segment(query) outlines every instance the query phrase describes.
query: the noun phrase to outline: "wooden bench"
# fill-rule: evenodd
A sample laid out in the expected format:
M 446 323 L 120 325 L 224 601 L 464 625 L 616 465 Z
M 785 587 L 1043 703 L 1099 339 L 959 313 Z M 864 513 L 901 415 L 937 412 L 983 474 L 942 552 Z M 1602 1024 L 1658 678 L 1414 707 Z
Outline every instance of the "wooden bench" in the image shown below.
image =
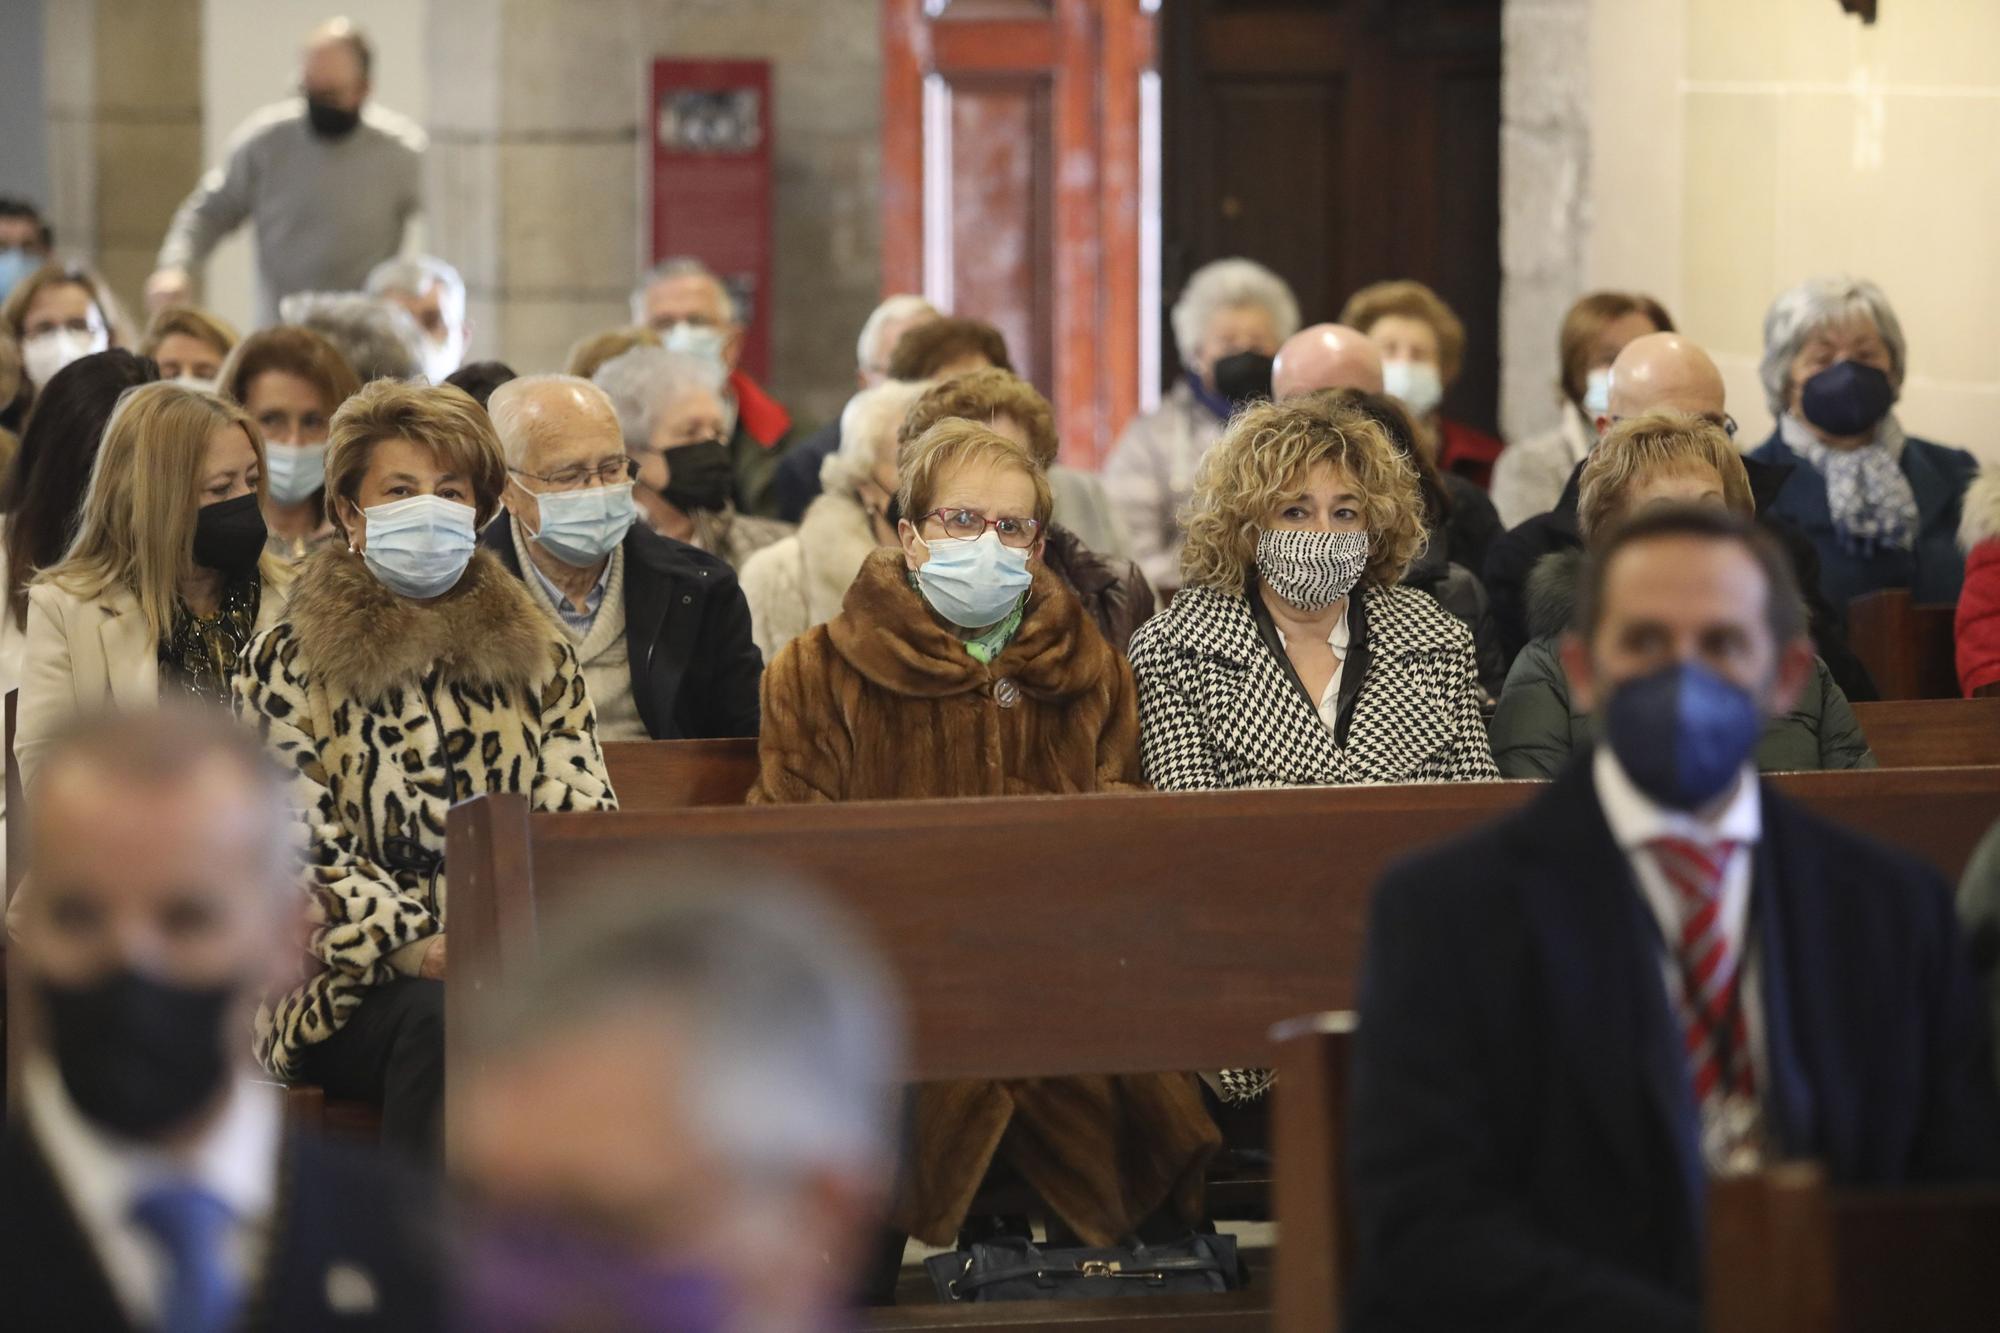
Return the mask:
M 1950 767 L 2000 764 L 2000 697 L 1963 699 L 1923 699 L 1857 703 L 1852 708 L 1879 765 L 1887 768 Z
M 1753 1176 L 1715 1182 L 1709 1196 L 1705 1327 L 1716 1333 L 1874 1333 L 1879 1329 L 1929 1333 L 1971 1333 L 2000 1325 L 1992 1281 L 1995 1257 L 2000 1254 L 2000 1188 L 1842 1191 L 1830 1189 L 1820 1168 L 1793 1163 Z
M 1848 636 L 1855 653 L 1869 671 L 1883 700 L 1959 698 L 1955 656 L 1954 606 L 1914 604 L 1908 589 L 1893 589 L 1862 595 L 1849 603 Z

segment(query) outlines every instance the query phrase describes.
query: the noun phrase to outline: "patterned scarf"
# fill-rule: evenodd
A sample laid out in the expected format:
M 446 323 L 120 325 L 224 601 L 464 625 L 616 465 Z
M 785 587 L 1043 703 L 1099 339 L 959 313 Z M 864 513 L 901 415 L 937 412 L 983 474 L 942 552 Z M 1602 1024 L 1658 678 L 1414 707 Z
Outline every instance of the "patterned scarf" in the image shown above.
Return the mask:
M 1821 443 L 1804 424 L 1788 413 L 1778 419 L 1782 441 L 1813 467 L 1824 479 L 1833 524 L 1843 544 L 1863 557 L 1883 548 L 1909 550 L 1913 545 L 1919 511 L 1911 484 L 1899 467 L 1906 436 L 1893 413 L 1885 417 L 1870 442 L 1852 450 L 1835 450 Z

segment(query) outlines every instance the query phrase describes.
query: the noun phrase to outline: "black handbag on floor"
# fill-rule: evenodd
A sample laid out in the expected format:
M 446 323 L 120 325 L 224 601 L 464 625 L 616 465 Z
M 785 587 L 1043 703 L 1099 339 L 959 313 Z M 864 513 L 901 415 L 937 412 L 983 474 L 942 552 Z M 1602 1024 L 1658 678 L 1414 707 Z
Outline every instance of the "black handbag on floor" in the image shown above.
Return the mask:
M 1234 1236 L 1196 1233 L 1170 1244 L 1091 1248 L 1040 1249 L 1024 1238 L 1003 1238 L 926 1259 L 925 1266 L 943 1303 L 1062 1299 L 1096 1299 L 1227 1291 L 1239 1287 L 1239 1270 Z

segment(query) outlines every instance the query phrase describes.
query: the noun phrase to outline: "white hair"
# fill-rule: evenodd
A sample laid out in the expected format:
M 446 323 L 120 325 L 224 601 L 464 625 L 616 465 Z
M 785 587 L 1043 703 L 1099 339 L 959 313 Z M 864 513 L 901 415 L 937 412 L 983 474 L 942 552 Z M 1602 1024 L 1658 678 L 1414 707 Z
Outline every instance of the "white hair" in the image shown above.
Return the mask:
M 1226 258 L 1206 264 L 1191 275 L 1171 309 L 1171 323 L 1183 366 L 1192 366 L 1207 326 L 1220 311 L 1237 306 L 1258 306 L 1269 313 L 1280 343 L 1299 330 L 1300 316 L 1297 300 L 1284 280 L 1265 266 L 1245 258 Z
M 364 384 L 380 379 L 411 380 L 423 374 L 422 352 L 426 337 L 412 316 L 399 305 L 361 292 L 297 292 L 283 298 L 279 305 L 282 323 L 304 327 L 328 339 L 345 358 Z
M 674 256 L 661 261 L 647 271 L 632 290 L 629 299 L 632 322 L 637 325 L 646 325 L 646 298 L 650 289 L 658 283 L 672 278 L 690 276 L 700 277 L 713 284 L 722 301 L 725 319 L 737 324 L 743 323 L 744 312 L 739 308 L 731 290 L 714 271 L 700 259 L 690 256 Z
M 1841 275 L 1812 278 L 1777 296 L 1764 320 L 1764 347 L 1758 372 L 1773 416 L 1782 416 L 1788 409 L 1791 367 L 1808 340 L 1828 327 L 1858 319 L 1869 321 L 1880 335 L 1890 354 L 1890 378 L 1899 388 L 1905 377 L 1907 348 L 1899 320 L 1881 288 L 1869 280 Z
M 462 277 L 451 264 L 435 256 L 415 255 L 389 259 L 375 266 L 369 273 L 364 285 L 368 295 L 379 297 L 395 295 L 420 298 L 432 287 L 440 288 L 440 309 L 446 325 L 456 327 L 464 322 L 466 303 L 466 289 Z
M 852 395 L 840 416 L 840 447 L 821 464 L 822 489 L 829 493 L 852 494 L 857 483 L 873 475 L 886 444 L 893 451 L 902 422 L 912 407 L 936 381 L 888 381 Z
M 864 372 L 886 373 L 891 348 L 876 348 L 883 330 L 890 324 L 907 320 L 918 315 L 938 316 L 941 312 L 927 299 L 919 295 L 903 293 L 887 297 L 871 312 L 861 329 L 857 343 L 857 367 Z
M 592 378 L 595 384 L 607 395 L 618 418 L 626 444 L 641 447 L 649 445 L 661 408 L 693 388 L 721 393 L 724 371 L 705 358 L 644 345 L 635 347 L 604 363 Z
M 566 387 L 583 396 L 623 433 L 616 409 L 609 395 L 590 379 L 559 373 L 544 373 L 515 378 L 497 387 L 489 398 L 487 410 L 500 443 L 506 464 L 510 469 L 519 467 L 536 441 L 537 431 L 549 429 L 546 423 L 539 425 L 528 414 L 528 401 L 536 390 L 547 387 Z
M 564 1037 L 613 1015 L 639 1014 L 658 1027 L 658 1049 L 679 1050 L 677 1089 L 700 1131 L 740 1172 L 788 1177 L 828 1168 L 875 1174 L 891 1159 L 901 1048 L 899 1015 L 887 973 L 850 925 L 778 877 L 710 869 L 698 877 L 682 866 L 681 882 L 727 885 L 690 892 L 659 885 L 589 899 L 547 928 L 536 958 L 503 986 L 488 988 L 473 1025 L 474 1047 L 488 1057 Z M 628 1057 L 643 1062 L 650 1052 L 642 1046 Z

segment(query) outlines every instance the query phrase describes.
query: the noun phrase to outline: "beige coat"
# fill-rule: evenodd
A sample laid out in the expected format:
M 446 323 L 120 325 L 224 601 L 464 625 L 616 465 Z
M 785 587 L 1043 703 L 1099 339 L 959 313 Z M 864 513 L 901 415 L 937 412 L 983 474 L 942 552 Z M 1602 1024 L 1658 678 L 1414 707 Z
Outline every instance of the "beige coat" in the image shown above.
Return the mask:
M 30 588 L 14 749 L 24 791 L 31 789 L 38 765 L 52 735 L 73 715 L 101 708 L 138 712 L 156 707 L 159 699 L 158 642 L 148 627 L 136 597 L 124 588 L 115 589 L 89 600 L 46 582 Z M 286 590 L 267 575 L 260 599 L 256 628 L 263 631 L 282 617 Z
M 848 591 L 864 561 L 878 548 L 868 514 L 852 496 L 830 492 L 813 500 L 796 532 L 754 553 L 740 568 L 740 583 L 752 617 L 754 641 L 768 665 L 789 642 L 816 626 L 827 622 L 840 612 Z

